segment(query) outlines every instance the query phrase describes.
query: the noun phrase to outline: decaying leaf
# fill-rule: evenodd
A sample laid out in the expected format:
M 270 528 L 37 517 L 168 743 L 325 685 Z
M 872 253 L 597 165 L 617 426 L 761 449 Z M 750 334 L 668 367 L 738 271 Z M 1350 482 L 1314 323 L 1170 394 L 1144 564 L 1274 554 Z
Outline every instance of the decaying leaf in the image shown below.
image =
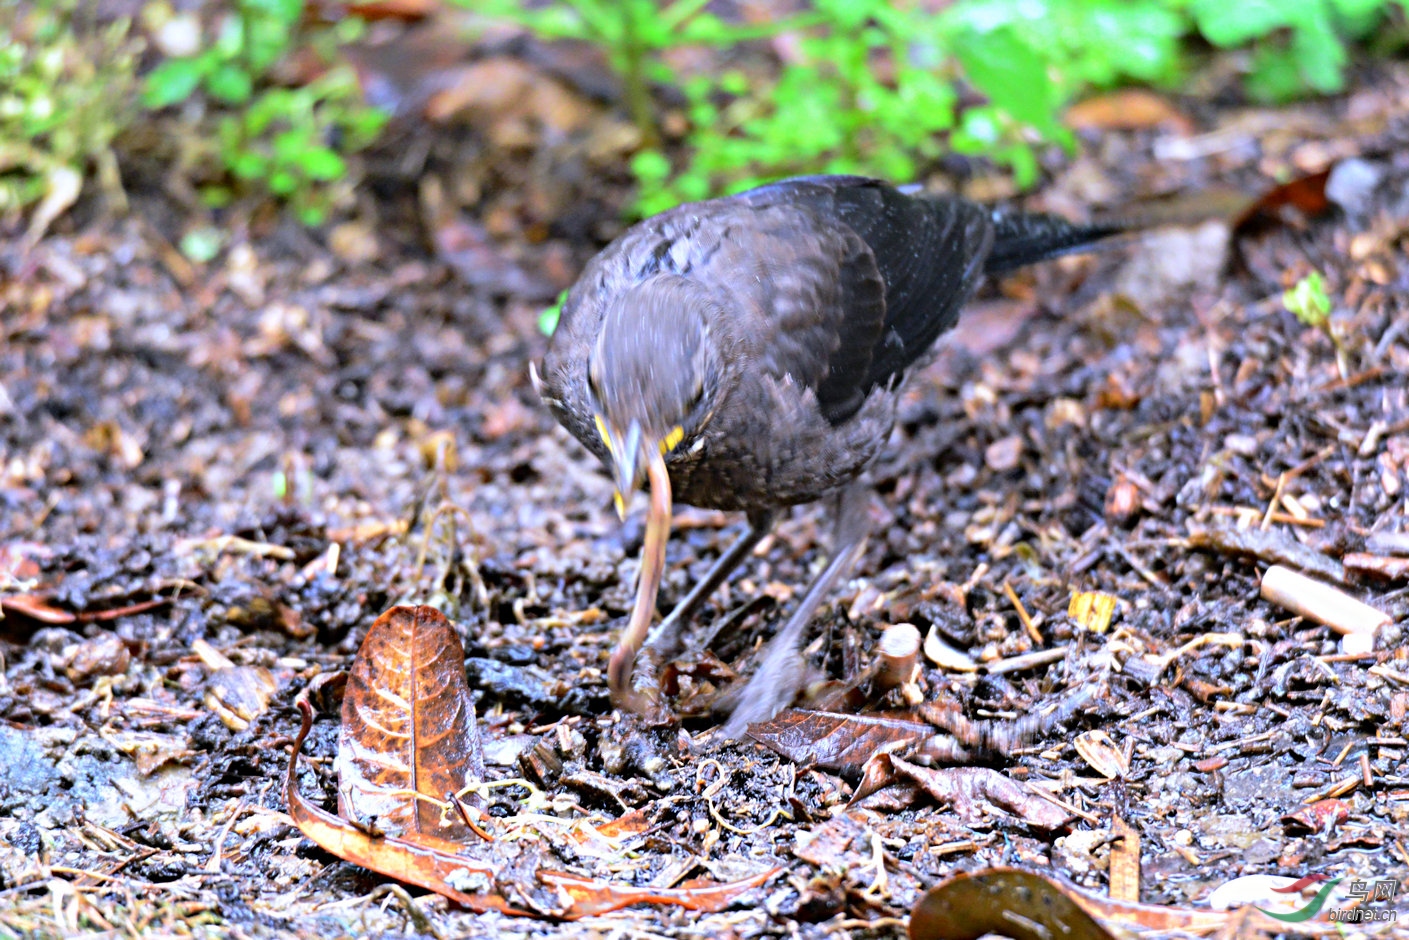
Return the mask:
M 1113 940 L 1113 935 L 1100 925 L 1054 882 L 1039 875 L 1015 869 L 999 868 L 976 873 L 956 875 L 926 892 L 914 909 L 909 928 L 910 940 L 974 940 L 986 934 L 995 934 L 1020 940 L 1051 940 L 1054 936 L 1070 940 Z
M 812 764 L 822 769 L 853 777 L 860 775 L 866 762 L 881 749 L 910 748 L 934 734 L 934 727 L 914 717 L 889 714 L 857 715 L 798 709 L 789 709 L 768 721 L 750 725 L 750 737 L 797 764 Z
M 376 826 L 392 834 L 423 833 L 454 840 L 470 837 L 468 827 L 448 802 L 448 796 L 484 780 L 483 754 L 465 674 L 463 650 L 447 618 L 433 607 L 393 607 L 378 618 L 365 637 L 349 675 L 338 742 L 339 812 L 346 819 L 376 818 Z
M 852 800 L 852 806 L 887 787 L 906 786 L 924 793 L 971 824 L 996 816 L 1012 816 L 1032 828 L 1047 831 L 1057 830 L 1071 820 L 1072 814 L 1024 783 L 1013 780 L 990 768 L 978 767 L 930 768 L 911 763 L 891 754 L 881 753 L 868 763 L 865 774 Z
M 1109 863 L 1109 888 L 1112 899 L 1127 902 L 1138 902 L 1140 897 L 1141 877 L 1141 841 L 1139 831 L 1117 813 L 1111 816 L 1111 831 L 1114 836 Z
M 1052 878 L 1014 868 L 994 868 L 979 872 L 956 875 L 929 890 L 915 906 L 909 929 L 911 940 L 972 940 L 989 933 L 1021 940 L 1110 940 L 1113 935 L 1096 919 L 1150 930 L 1204 932 L 1217 929 L 1229 923 L 1229 915 L 1218 911 L 1194 910 L 1108 900 Z
M 545 884 L 557 889 L 565 903 L 562 914 L 555 915 L 567 919 L 573 919 L 605 913 L 641 903 L 668 904 L 699 912 L 713 912 L 722 910 L 736 901 L 741 894 L 764 884 L 782 868 L 775 867 L 750 877 L 723 884 L 704 881 L 687 882 L 687 886 L 673 889 L 625 886 L 562 872 L 539 872 L 538 878 Z
M 305 800 L 298 791 L 296 769 L 298 755 L 312 725 L 312 706 L 301 701 L 302 726 L 295 740 L 286 777 L 286 797 L 290 816 L 306 837 L 340 858 L 405 883 L 435 891 L 470 910 L 479 911 L 498 910 L 508 914 L 527 915 L 531 913 L 513 907 L 501 897 L 485 893 L 470 893 L 450 885 L 493 885 L 494 865 L 456 854 L 457 844 L 422 834 L 420 844 L 375 834 L 324 811 Z

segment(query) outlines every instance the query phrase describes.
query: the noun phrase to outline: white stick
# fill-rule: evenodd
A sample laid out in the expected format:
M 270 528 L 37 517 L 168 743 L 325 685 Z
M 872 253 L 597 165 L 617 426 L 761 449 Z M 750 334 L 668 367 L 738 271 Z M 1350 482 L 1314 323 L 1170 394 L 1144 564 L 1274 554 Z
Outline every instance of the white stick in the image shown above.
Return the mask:
M 1344 635 L 1359 634 L 1372 636 L 1377 629 L 1392 622 L 1389 615 L 1356 599 L 1336 588 L 1279 565 L 1274 565 L 1264 574 L 1261 584 L 1261 597 L 1299 615 L 1323 624 Z

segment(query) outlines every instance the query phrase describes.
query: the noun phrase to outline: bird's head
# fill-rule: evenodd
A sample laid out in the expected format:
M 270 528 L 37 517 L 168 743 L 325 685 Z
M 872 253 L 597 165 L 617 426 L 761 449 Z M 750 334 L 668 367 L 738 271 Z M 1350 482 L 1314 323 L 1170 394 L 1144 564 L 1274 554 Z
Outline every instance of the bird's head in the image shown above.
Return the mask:
M 650 463 L 694 442 L 713 414 L 722 380 L 722 361 L 711 326 L 718 326 L 717 303 L 703 287 L 675 275 L 657 275 L 619 294 L 608 309 L 588 362 L 588 381 L 596 427 L 610 455 L 609 463 L 615 481 L 618 512 L 624 514 L 627 500 L 645 478 Z

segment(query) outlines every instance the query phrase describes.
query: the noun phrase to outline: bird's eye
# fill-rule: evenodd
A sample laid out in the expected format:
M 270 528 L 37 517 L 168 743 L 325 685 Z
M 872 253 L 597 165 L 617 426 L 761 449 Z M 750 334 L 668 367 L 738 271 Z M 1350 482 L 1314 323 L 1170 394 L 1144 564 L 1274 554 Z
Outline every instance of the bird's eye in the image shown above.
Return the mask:
M 688 410 L 693 412 L 701 403 L 704 396 L 704 384 L 701 382 L 696 385 L 689 401 Z
M 589 368 L 587 379 L 588 390 L 590 394 L 595 401 L 600 402 L 602 398 L 596 371 L 595 369 Z

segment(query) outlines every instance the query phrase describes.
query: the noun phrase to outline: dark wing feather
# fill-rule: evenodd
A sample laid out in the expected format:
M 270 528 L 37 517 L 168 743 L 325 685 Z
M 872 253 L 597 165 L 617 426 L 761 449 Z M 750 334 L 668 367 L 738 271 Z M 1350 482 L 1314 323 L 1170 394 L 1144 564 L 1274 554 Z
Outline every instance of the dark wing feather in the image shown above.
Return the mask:
M 883 335 L 886 310 L 883 283 L 872 252 L 857 234 L 811 207 L 787 201 L 756 206 L 743 200 L 723 200 L 702 224 L 697 240 L 708 230 L 716 247 L 706 264 L 697 265 L 691 275 L 718 293 L 732 297 L 743 311 L 758 369 L 779 378 L 787 376 L 801 388 L 812 389 L 825 416 L 835 422 L 855 412 L 864 399 L 863 389 L 875 348 Z
M 761 206 L 782 203 L 808 207 L 821 225 L 853 231 L 869 250 L 884 287 L 884 320 L 878 333 L 867 316 L 844 322 L 838 334 L 837 350 L 847 350 L 850 357 L 843 367 L 833 370 L 818 395 L 824 413 L 834 424 L 852 416 L 874 387 L 892 385 L 957 319 L 959 311 L 976 287 L 993 240 L 993 228 L 986 209 L 964 199 L 909 196 L 882 182 L 860 177 L 824 176 L 786 180 L 734 197 Z M 869 361 L 860 369 L 862 349 Z

